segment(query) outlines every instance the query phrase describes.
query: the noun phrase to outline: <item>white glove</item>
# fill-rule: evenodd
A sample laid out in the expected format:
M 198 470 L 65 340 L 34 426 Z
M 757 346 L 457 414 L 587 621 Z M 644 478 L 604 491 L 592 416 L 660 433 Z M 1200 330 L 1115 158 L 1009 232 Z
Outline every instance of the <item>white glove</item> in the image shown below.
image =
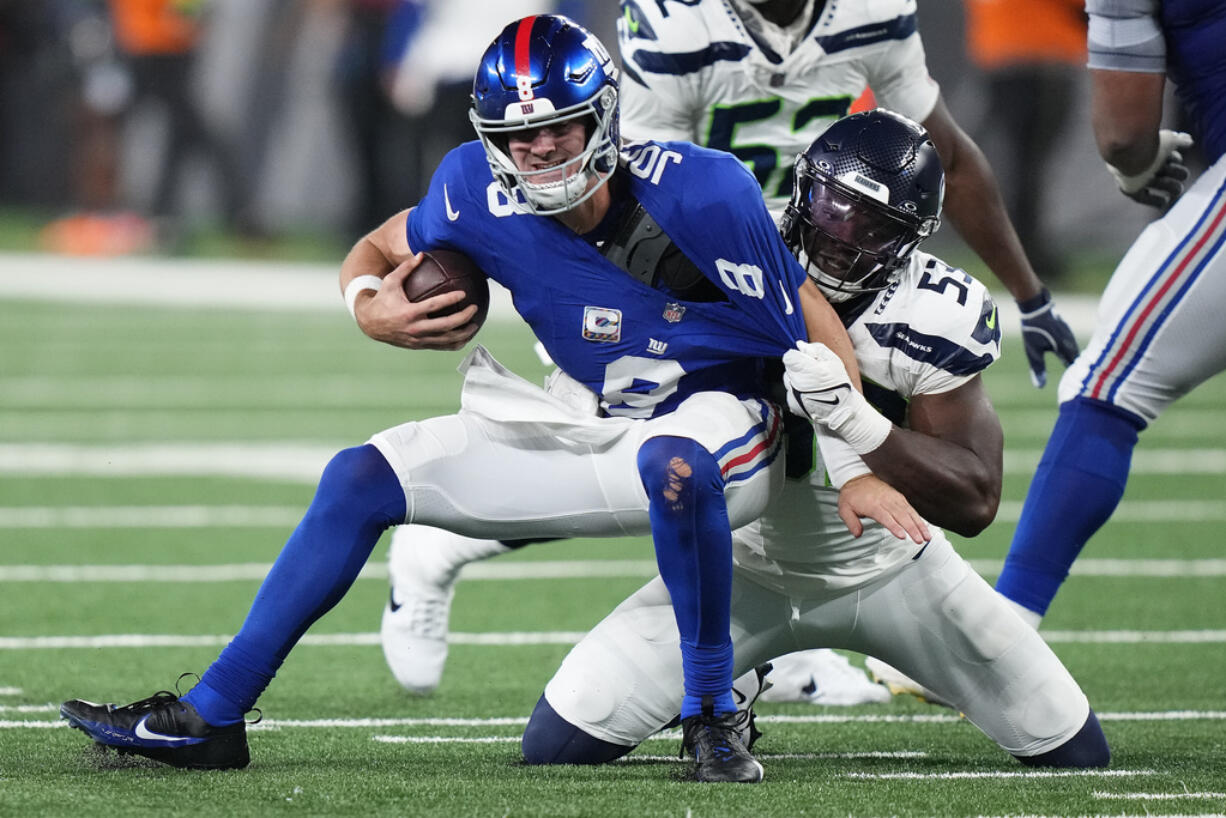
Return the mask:
M 798 341 L 796 350 L 790 350 L 782 357 L 785 367 L 784 380 L 789 408 L 795 413 L 825 427 L 843 439 L 858 454 L 863 455 L 876 449 L 886 440 L 892 428 L 891 422 L 877 411 L 852 385 L 841 359 L 824 344 Z
M 1183 192 L 1183 184 L 1190 176 L 1179 149 L 1189 148 L 1193 143 L 1193 139 L 1189 134 L 1164 129 L 1159 131 L 1159 146 L 1155 157 L 1147 168 L 1135 175 L 1127 176 L 1108 162 L 1107 167 L 1123 193 L 1138 202 L 1161 209 L 1169 207 Z

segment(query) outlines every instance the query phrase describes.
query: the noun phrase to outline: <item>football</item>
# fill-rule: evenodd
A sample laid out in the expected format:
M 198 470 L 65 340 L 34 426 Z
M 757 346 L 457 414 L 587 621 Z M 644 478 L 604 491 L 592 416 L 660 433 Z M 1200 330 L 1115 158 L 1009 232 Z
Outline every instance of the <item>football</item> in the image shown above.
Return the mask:
M 487 277 L 467 255 L 449 250 L 439 249 L 425 252 L 423 260 L 404 280 L 404 291 L 410 301 L 416 302 L 454 290 L 460 290 L 466 294 L 466 299 L 453 306 L 432 313 L 430 317 L 440 317 L 460 311 L 470 304 L 477 304 L 478 310 L 472 321 L 479 326 L 483 324 L 488 312 L 489 302 L 489 290 Z

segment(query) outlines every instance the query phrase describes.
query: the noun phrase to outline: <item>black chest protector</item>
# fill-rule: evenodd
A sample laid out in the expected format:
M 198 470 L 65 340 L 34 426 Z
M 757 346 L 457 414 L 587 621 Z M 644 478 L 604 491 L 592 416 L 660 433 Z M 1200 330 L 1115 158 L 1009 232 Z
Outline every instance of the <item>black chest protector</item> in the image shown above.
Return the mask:
M 699 268 L 681 251 L 640 203 L 633 200 L 628 203 L 601 249 L 601 253 L 611 262 L 639 281 L 682 300 L 698 302 L 727 301 L 727 296 L 701 272 Z

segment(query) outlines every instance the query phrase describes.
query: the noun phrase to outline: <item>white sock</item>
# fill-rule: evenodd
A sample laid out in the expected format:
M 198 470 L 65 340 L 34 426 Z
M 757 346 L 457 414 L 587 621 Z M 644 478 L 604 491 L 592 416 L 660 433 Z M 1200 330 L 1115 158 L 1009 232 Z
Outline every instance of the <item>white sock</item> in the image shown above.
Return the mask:
M 1018 614 L 1026 624 L 1038 631 L 1043 616 L 1036 612 L 1019 604 L 1013 600 L 1001 595 L 1001 597 L 1014 612 Z

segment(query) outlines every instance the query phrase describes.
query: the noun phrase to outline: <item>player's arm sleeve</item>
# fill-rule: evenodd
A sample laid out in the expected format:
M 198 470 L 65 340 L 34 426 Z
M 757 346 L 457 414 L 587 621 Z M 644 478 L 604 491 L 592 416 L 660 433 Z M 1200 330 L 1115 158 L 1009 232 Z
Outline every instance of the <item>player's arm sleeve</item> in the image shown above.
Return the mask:
M 924 48 L 919 33 L 915 31 L 900 41 L 889 43 L 887 47 L 874 50 L 863 63 L 869 84 L 879 105 L 922 123 L 932 112 L 940 95 L 940 85 L 929 75 Z
M 1088 35 L 1088 67 L 1094 69 L 1156 73 L 1164 73 L 1166 69 L 1165 41 L 1159 20 L 1159 0 L 1087 0 L 1086 9 L 1089 16 Z
M 815 436 L 831 485 L 840 490 L 847 482 L 857 477 L 871 473 L 871 469 L 846 441 L 827 430 L 819 424 L 814 424 Z

